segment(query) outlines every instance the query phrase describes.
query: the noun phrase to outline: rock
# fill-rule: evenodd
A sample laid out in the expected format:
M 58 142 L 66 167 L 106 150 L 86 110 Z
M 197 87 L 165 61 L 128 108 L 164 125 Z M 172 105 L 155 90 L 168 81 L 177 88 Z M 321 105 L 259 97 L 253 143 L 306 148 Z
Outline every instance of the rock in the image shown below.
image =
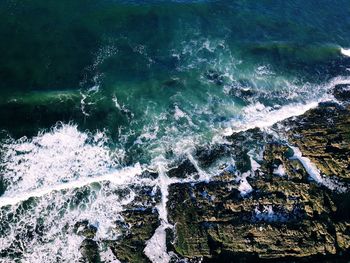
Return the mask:
M 230 95 L 235 97 L 238 99 L 242 99 L 243 101 L 247 101 L 253 97 L 257 96 L 258 95 L 256 90 L 253 89 L 254 85 L 249 80 L 245 79 L 241 79 L 233 83 L 229 92 Z
M 336 234 L 334 222 L 338 220 L 336 213 L 340 202 L 334 200 L 331 192 L 307 181 L 305 171 L 298 166 L 294 163 L 289 165 L 287 157 L 276 157 L 282 163 L 286 165 L 287 177 L 282 177 L 271 174 L 267 169 L 270 164 L 264 162 L 262 170 L 264 174 L 258 175 L 249 182 L 255 190 L 248 198 L 243 198 L 238 191 L 236 182 L 213 181 L 208 183 L 186 184 L 174 184 L 170 186 L 168 207 L 170 220 L 176 227 L 174 245 L 175 252 L 185 258 L 198 259 L 202 258 L 213 261 L 225 259 L 235 260 L 252 258 L 261 259 L 279 259 L 287 257 L 297 258 L 314 256 L 326 254 L 333 255 L 347 250 L 345 241 L 349 236 L 344 227 L 348 221 L 344 221 L 338 228 L 340 233 Z M 286 146 L 275 146 L 281 151 Z M 339 250 L 338 238 L 342 243 Z M 302 170 L 294 168 L 298 167 Z
M 217 144 L 215 145 L 210 145 L 199 147 L 196 150 L 195 156 L 201 166 L 207 167 L 211 165 L 217 160 L 221 157 L 222 157 L 229 154 L 229 148 L 225 145 L 221 144 Z
M 289 147 L 285 145 L 282 145 L 274 143 L 270 143 L 265 146 L 264 157 L 264 161 L 262 169 L 266 175 L 273 175 L 274 171 L 280 167 L 284 170 L 286 178 L 293 181 L 298 182 L 308 182 L 308 175 L 305 169 L 302 165 L 298 160 L 291 160 L 290 158 L 292 155 Z
M 84 262 L 93 263 L 97 263 L 101 262 L 99 252 L 99 247 L 96 241 L 95 241 L 91 239 L 84 239 L 80 247 L 80 253 L 82 254 Z
M 167 173 L 169 177 L 186 178 L 190 175 L 191 175 L 198 172 L 196 168 L 191 162 L 189 159 L 184 159 L 174 165 L 175 167 L 170 169 Z
M 124 220 L 123 224 L 119 224 L 118 223 L 119 227 L 127 225 L 128 226 L 128 230 L 125 235 L 122 236 L 118 242 L 111 242 L 110 246 L 113 252 L 118 259 L 122 262 L 138 262 L 150 262 L 148 258 L 144 255 L 143 251 L 146 245 L 146 241 L 150 239 L 153 235 L 156 229 L 160 224 L 158 218 L 158 214 L 155 210 L 151 209 L 146 209 L 142 210 L 127 210 L 121 213 Z
M 167 206 L 169 223 L 174 226 L 174 230 L 167 228 L 166 233 L 167 248 L 173 258 L 190 262 L 296 262 L 324 262 L 345 261 L 350 258 L 350 193 L 349 189 L 350 175 L 350 108 L 347 104 L 321 103 L 318 108 L 310 110 L 301 116 L 290 118 L 275 125 L 271 129 L 283 137 L 276 137 L 273 133 L 255 129 L 237 133 L 225 138 L 228 143 L 199 146 L 193 155 L 196 165 L 187 158 L 179 159 L 168 172 L 168 177 L 186 178 L 197 173 L 197 165 L 204 171 L 218 171 L 209 182 L 189 182 L 179 181 L 170 185 Z M 147 242 L 160 224 L 155 207 L 161 200 L 159 188 L 133 186 L 129 188 L 137 195 L 133 204 L 128 205 L 122 215 L 123 220 L 116 222 L 116 228 L 120 229 L 121 239 L 110 244 L 113 252 L 122 262 L 149 262 L 143 251 Z M 337 182 L 344 187 L 342 192 L 333 191 L 311 179 L 309 174 L 303 163 L 295 157 L 290 145 L 298 147 L 304 156 L 310 159 L 326 177 Z M 244 179 L 253 190 L 247 195 L 241 195 L 242 174 L 247 175 Z M 158 174 L 146 171 L 142 177 L 155 179 Z
M 335 85 L 334 89 L 332 91 L 335 98 L 340 101 L 350 101 L 350 85 L 348 84 L 337 84 L 339 85 Z
M 133 202 L 132 202 L 124 207 L 128 210 L 131 210 L 147 208 L 151 208 L 161 201 L 161 193 L 159 187 L 155 186 L 142 186 L 136 185 L 134 186 L 130 186 L 130 190 L 131 192 L 132 190 L 135 195 Z

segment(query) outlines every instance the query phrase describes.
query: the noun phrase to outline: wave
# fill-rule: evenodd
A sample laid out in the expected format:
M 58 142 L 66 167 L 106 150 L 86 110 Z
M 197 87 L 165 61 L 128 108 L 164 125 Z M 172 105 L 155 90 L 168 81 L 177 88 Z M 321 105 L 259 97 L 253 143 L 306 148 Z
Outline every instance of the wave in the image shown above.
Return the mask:
M 102 132 L 98 132 L 94 134 L 83 133 L 79 131 L 76 125 L 62 124 L 58 124 L 49 132 L 45 133 L 41 132 L 36 136 L 31 139 L 24 137 L 18 140 L 9 139 L 2 144 L 3 160 L 1 164 L 4 172 L 4 180 L 9 184 L 5 192 L 5 196 L 12 196 L 16 194 L 35 191 L 43 187 L 56 187 L 61 188 L 60 183 L 72 183 L 74 180 L 92 177 L 96 175 L 105 174 L 109 172 L 111 168 L 116 168 L 123 159 L 124 153 L 122 149 L 116 150 L 112 154 L 108 146 L 108 137 Z
M 341 55 L 342 54 L 345 56 L 350 57 L 350 49 L 348 49 L 340 48 Z
M 292 103 L 284 105 L 266 106 L 259 102 L 254 103 L 242 108 L 242 113 L 225 124 L 227 126 L 223 132 L 223 136 L 229 136 L 233 133 L 243 131 L 254 128 L 264 128 L 269 127 L 278 122 L 288 118 L 304 114 L 307 111 L 318 106 L 318 103 L 333 100 L 335 99 L 329 92 L 335 85 L 342 84 L 350 84 L 350 79 L 346 77 L 337 77 L 322 85 L 318 89 L 323 91 L 323 95 L 319 94 L 319 97 L 308 100 L 306 102 Z
M 286 42 L 268 42 L 264 43 L 257 43 L 247 44 L 241 48 L 245 49 L 253 54 L 258 55 L 260 54 L 266 56 L 267 54 L 275 56 L 279 56 L 289 60 L 294 60 L 302 62 L 320 62 L 335 58 L 339 55 L 339 47 L 334 44 L 309 44 L 301 45 L 296 43 Z M 341 53 L 342 51 L 345 49 L 341 49 Z
M 23 192 L 19 194 L 12 194 L 17 191 L 6 192 L 3 196 L 0 197 L 0 207 L 17 204 L 27 200 L 31 198 L 42 197 L 51 193 L 71 189 L 82 188 L 82 187 L 96 183 L 107 181 L 111 182 L 117 185 L 124 185 L 129 184 L 138 180 L 136 176 L 142 174 L 141 165 L 137 164 L 132 167 L 126 167 L 128 168 L 118 170 L 104 175 L 93 177 L 82 178 L 66 183 L 42 187 L 38 189 Z M 11 197 L 8 196 L 11 195 Z

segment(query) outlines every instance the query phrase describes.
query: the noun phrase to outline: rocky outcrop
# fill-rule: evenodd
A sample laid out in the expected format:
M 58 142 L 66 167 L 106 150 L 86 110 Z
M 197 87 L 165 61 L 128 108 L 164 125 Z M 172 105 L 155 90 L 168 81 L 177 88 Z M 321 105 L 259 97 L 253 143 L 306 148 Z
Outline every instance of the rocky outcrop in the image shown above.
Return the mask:
M 229 262 L 251 259 L 274 259 L 310 257 L 320 255 L 335 255 L 348 251 L 349 247 L 347 243 L 349 218 L 340 218 L 338 214 L 344 201 L 348 198 L 346 194 L 336 194 L 309 181 L 308 174 L 298 160 L 290 160 L 289 148 L 283 145 L 273 144 L 267 144 L 264 154 L 261 169 L 257 170 L 254 177 L 250 178 L 249 182 L 254 190 L 250 195 L 244 197 L 240 194 L 239 185 L 235 179 L 237 174 L 222 173 L 222 180 L 218 177 L 210 183 L 184 184 L 174 184 L 170 186 L 170 190 L 168 206 L 170 221 L 176 225 L 176 237 L 174 241 L 174 250 L 183 257 L 195 259 L 203 258 L 209 261 L 225 260 Z M 284 175 L 276 174 L 278 166 L 283 166 Z
M 168 207 L 170 221 L 175 227 L 175 237 L 170 249 L 180 256 L 195 261 L 214 262 L 279 261 L 326 261 L 330 259 L 346 262 L 350 252 L 350 201 L 350 194 L 347 190 L 350 177 L 350 107 L 333 103 L 325 103 L 299 117 L 289 119 L 274 126 L 273 129 L 287 140 L 282 140 L 256 129 L 235 134 L 227 138 L 230 144 L 201 149 L 197 151 L 196 157 L 202 167 L 210 166 L 223 156 L 230 155 L 236 161 L 235 166 L 223 169 L 210 182 L 188 183 L 177 183 L 170 185 Z M 342 191 L 332 190 L 312 180 L 304 166 L 295 156 L 290 145 L 297 146 L 305 157 L 310 159 L 320 171 L 321 176 L 328 180 L 333 180 L 343 186 Z M 243 181 L 243 174 L 248 172 L 246 179 L 252 190 L 249 194 L 243 194 L 240 188 Z M 253 151 L 262 153 L 260 158 L 253 157 L 252 145 L 255 145 Z M 172 177 L 176 175 L 172 170 Z M 339 88 L 334 91 L 339 93 Z M 181 170 L 187 170 L 183 166 Z

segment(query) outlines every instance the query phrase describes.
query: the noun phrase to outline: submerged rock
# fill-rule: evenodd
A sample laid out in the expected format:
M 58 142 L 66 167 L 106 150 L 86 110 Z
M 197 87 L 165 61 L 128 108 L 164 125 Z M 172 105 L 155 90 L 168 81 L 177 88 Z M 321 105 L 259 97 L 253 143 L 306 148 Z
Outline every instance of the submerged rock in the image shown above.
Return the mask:
M 209 69 L 205 74 L 206 79 L 215 84 L 219 86 L 223 85 L 224 83 L 224 79 L 223 75 L 219 72 L 215 70 Z
M 182 88 L 184 85 L 183 80 L 182 82 L 180 78 L 170 78 L 170 79 L 163 81 L 162 84 L 163 87 L 172 88 Z

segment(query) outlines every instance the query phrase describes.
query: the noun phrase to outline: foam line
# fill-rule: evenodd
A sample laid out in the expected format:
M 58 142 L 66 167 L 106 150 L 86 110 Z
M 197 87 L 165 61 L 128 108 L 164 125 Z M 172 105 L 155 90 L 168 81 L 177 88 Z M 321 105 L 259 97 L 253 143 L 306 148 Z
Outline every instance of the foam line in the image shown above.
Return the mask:
M 314 163 L 312 163 L 310 159 L 302 156 L 302 153 L 299 148 L 291 146 L 288 146 L 293 150 L 294 154 L 293 158 L 298 159 L 302 164 L 305 169 L 311 178 L 318 183 L 322 185 L 323 185 L 331 190 L 336 190 L 340 192 L 344 192 L 348 189 L 346 187 L 335 181 L 332 181 L 331 178 L 323 177 L 320 172 L 319 170 Z
M 87 177 L 77 180 L 62 184 L 59 184 L 39 189 L 33 191 L 25 192 L 13 197 L 7 197 L 6 195 L 0 198 L 0 207 L 11 205 L 14 205 L 27 200 L 33 197 L 40 197 L 44 196 L 53 192 L 59 191 L 67 189 L 71 189 L 80 188 L 84 186 L 99 182 L 108 181 L 121 185 L 126 184 L 132 182 L 136 175 L 141 174 L 142 170 L 140 164 L 138 163 L 132 167 L 128 167 L 124 169 L 118 170 L 101 176 L 91 177 Z
M 264 128 L 269 127 L 278 122 L 286 119 L 292 117 L 304 114 L 307 111 L 313 108 L 317 107 L 319 102 L 315 101 L 306 104 L 292 104 L 284 106 L 277 110 L 272 110 L 259 103 L 252 105 L 246 107 L 246 118 L 242 123 L 242 120 L 232 121 L 229 128 L 224 130 L 224 135 L 229 136 L 236 132 L 247 131 L 245 130 L 256 128 Z

